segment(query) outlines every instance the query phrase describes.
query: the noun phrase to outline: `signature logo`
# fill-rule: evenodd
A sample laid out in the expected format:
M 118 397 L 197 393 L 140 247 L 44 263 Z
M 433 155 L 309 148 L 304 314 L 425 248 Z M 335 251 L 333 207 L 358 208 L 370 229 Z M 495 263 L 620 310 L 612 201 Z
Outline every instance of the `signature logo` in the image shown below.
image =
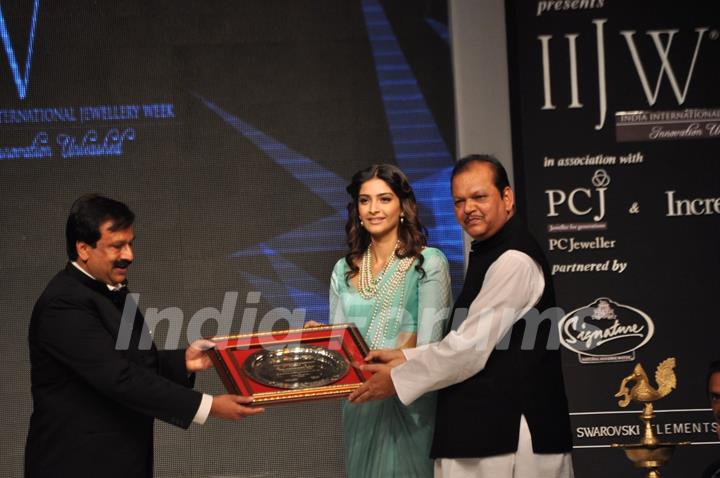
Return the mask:
M 634 307 L 617 303 L 606 297 L 602 297 L 567 314 L 560 322 L 560 339 L 563 346 L 572 351 L 577 353 L 581 363 L 628 361 L 634 360 L 634 351 L 647 344 L 654 334 L 654 324 L 651 318 L 644 312 Z

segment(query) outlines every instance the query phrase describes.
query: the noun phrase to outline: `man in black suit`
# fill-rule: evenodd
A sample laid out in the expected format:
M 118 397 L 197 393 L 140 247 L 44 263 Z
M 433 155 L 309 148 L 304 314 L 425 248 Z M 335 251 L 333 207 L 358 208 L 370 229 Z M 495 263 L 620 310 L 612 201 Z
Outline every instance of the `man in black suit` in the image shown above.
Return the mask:
M 33 309 L 29 334 L 33 407 L 25 454 L 25 477 L 43 477 L 58 476 L 151 477 L 153 461 L 153 419 L 157 418 L 185 429 L 193 422 L 203 424 L 209 414 L 220 418 L 237 419 L 263 411 L 249 406 L 250 398 L 232 395 L 209 396 L 193 390 L 194 372 L 209 368 L 212 364 L 204 351 L 212 342 L 196 341 L 186 350 L 159 351 L 154 347 L 139 347 L 141 337 L 149 332 L 139 311 L 132 317 L 131 338 L 127 347 L 116 346 L 127 295 L 126 278 L 128 267 L 133 261 L 134 215 L 125 204 L 94 194 L 81 197 L 73 204 L 66 226 L 67 250 L 70 262 L 49 283 Z
M 716 429 L 719 439 L 720 437 L 720 360 L 711 363 L 709 369 L 706 384 L 711 406 L 716 424 Z M 707 467 L 702 476 L 704 478 L 720 478 L 720 459 Z

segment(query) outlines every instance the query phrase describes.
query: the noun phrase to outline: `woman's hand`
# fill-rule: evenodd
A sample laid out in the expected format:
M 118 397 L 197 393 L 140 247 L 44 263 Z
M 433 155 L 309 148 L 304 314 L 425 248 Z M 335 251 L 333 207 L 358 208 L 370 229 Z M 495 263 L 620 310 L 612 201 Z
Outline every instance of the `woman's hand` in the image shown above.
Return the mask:
M 365 361 L 370 364 L 381 364 L 388 365 L 392 368 L 406 361 L 406 357 L 402 351 L 398 349 L 381 349 L 370 351 L 368 355 L 365 357 Z M 374 373 L 375 371 L 372 367 L 367 369 L 369 371 Z M 366 370 L 367 365 L 363 365 L 363 370 Z
M 303 326 L 303 328 L 316 327 L 327 325 L 313 320 L 308 320 L 310 321 L 305 322 Z

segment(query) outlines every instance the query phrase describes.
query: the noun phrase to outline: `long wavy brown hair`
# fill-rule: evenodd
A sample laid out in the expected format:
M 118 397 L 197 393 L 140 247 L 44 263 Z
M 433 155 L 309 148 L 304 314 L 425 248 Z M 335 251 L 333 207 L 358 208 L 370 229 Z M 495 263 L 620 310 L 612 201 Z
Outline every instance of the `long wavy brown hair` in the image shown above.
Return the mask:
M 404 214 L 404 220 L 398 226 L 398 237 L 399 243 L 396 253 L 397 258 L 417 257 L 416 269 L 423 277 L 425 272 L 422 267 L 424 260 L 421 252 L 427 244 L 427 230 L 420 222 L 418 215 L 418 208 L 413 190 L 405 174 L 396 166 L 388 164 L 376 164 L 355 173 L 346 189 L 351 198 L 347 206 L 348 218 L 345 228 L 346 234 L 346 240 L 349 250 L 345 258 L 347 264 L 349 268 L 346 274 L 346 282 L 359 273 L 358 263 L 371 242 L 371 236 L 360 223 L 358 208 L 358 198 L 362 184 L 371 179 L 378 178 L 384 181 L 400 200 L 401 210 Z

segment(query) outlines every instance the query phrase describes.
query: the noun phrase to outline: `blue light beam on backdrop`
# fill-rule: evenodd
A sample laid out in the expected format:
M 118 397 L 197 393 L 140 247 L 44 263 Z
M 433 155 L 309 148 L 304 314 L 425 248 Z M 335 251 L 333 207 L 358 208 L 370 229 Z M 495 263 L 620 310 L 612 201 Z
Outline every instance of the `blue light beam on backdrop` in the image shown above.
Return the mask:
M 18 93 L 18 95 L 21 100 L 26 97 L 28 87 L 33 47 L 35 35 L 39 5 L 39 0 L 35 0 L 34 4 L 30 30 L 28 38 L 24 75 L 21 75 L 8 30 L 4 14 L 0 5 L 0 34 L 7 57 L 10 68 Z
M 430 243 L 442 249 L 449 261 L 454 294 L 458 295 L 464 276 L 464 255 L 462 233 L 455 220 L 449 183 L 450 174 L 454 160 L 441 135 L 438 127 L 380 3 L 376 0 L 364 0 L 362 6 L 370 43 L 372 49 L 378 81 L 384 105 L 397 163 L 411 181 L 419 202 L 423 208 L 429 208 L 434 220 L 428 228 Z
M 423 211 L 429 211 L 433 220 L 428 228 L 432 245 L 440 247 L 446 254 L 450 263 L 454 292 L 458 291 L 463 278 L 463 245 L 461 231 L 454 218 L 449 187 L 449 177 L 453 161 L 420 89 L 379 3 L 375 1 L 364 1 L 363 8 L 379 84 L 397 164 L 409 177 Z M 307 252 L 344 252 L 347 195 L 345 191 L 345 180 L 309 158 L 297 152 L 243 120 L 229 113 L 208 99 L 197 96 L 207 107 L 336 211 L 335 213 L 231 254 L 234 258 L 262 256 L 268 259 L 279 281 L 242 272 L 243 276 L 272 306 L 304 308 L 311 319 L 327 322 L 328 306 L 328 284 L 319 280 L 283 255 Z

